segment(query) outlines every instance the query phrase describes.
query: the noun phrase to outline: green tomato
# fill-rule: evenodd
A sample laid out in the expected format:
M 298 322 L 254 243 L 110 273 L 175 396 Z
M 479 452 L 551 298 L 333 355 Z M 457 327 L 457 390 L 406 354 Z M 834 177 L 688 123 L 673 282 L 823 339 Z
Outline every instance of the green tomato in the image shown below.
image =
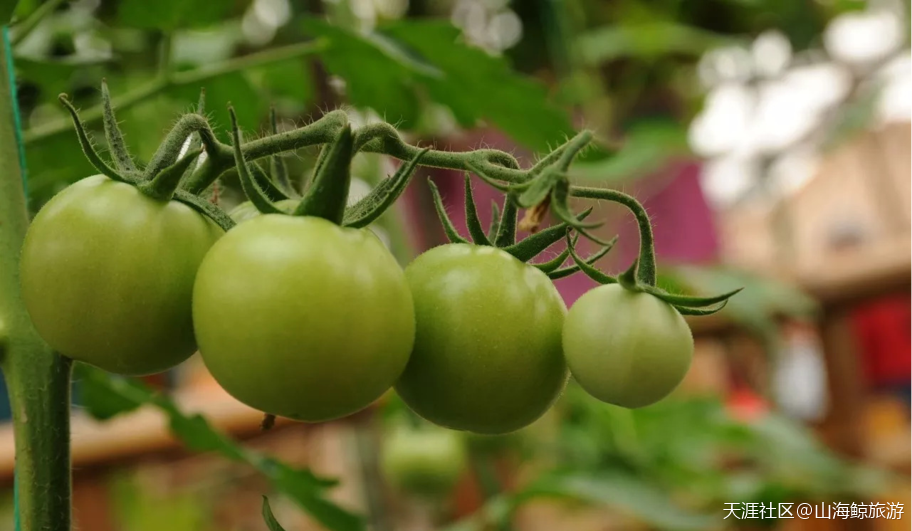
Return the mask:
M 406 365 L 413 344 L 415 323 L 411 296 L 402 269 L 378 239 L 369 231 L 343 228 L 320 218 L 270 214 L 259 216 L 236 226 L 210 250 L 200 267 L 193 293 L 193 318 L 200 351 L 207 368 L 224 389 L 240 401 L 262 411 L 302 421 L 316 422 L 339 418 L 363 409 L 389 389 Z
M 196 272 L 206 252 L 223 233 L 214 223 L 182 203 L 157 201 L 145 195 L 132 186 L 97 175 L 79 181 L 52 198 L 35 217 L 27 233 L 21 255 L 21 284 L 23 301 L 38 332 L 49 345 L 66 356 L 118 374 L 141 375 L 163 371 L 185 360 L 196 350 L 191 315 L 191 295 Z
M 384 441 L 381 453 L 381 468 L 388 481 L 397 488 L 408 493 L 432 498 L 446 495 L 451 491 L 467 467 L 467 454 L 464 443 L 457 432 L 432 427 L 416 428 L 401 427 L 394 430 Z
M 649 294 L 627 290 L 618 284 L 600 286 L 588 292 L 578 299 L 569 312 L 563 329 L 563 344 L 566 360 L 574 377 L 587 392 L 601 401 L 629 408 L 637 408 L 650 405 L 668 396 L 681 382 L 689 369 L 694 349 L 692 334 L 685 320 L 672 306 Z
M 568 375 L 561 348 L 561 333 L 566 307 L 553 284 L 544 273 L 493 247 L 452 244 L 438 247 L 423 254 L 406 268 L 406 275 L 415 301 L 416 331 L 415 345 L 408 365 L 395 388 L 407 405 L 420 416 L 441 426 L 484 434 L 501 434 L 518 430 L 540 417 L 559 396 L 566 383 Z
M 239 204 L 229 212 L 229 215 L 237 224 L 259 216 L 261 214 L 250 200 Z M 274 203 L 282 212 L 290 213 L 294 210 L 300 201 L 295 199 L 283 199 Z

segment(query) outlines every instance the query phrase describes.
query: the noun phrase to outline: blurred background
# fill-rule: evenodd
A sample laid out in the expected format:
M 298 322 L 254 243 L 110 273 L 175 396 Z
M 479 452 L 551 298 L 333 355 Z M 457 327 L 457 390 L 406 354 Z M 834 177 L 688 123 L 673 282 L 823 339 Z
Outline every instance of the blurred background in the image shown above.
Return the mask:
M 70 93 L 104 146 L 97 114 L 100 79 L 107 78 L 130 149 L 146 161 L 179 113 L 193 109 L 202 85 L 207 90 L 207 113 L 226 141 L 227 102 L 233 102 L 248 138 L 269 131 L 269 106 L 275 106 L 280 131 L 306 123 L 343 105 L 357 124 L 383 119 L 398 125 L 410 141 L 455 150 L 489 146 L 514 153 L 525 165 L 581 127 L 594 129 L 598 143 L 571 170 L 575 182 L 621 189 L 642 200 L 654 221 L 661 285 L 679 292 L 714 293 L 745 286 L 722 313 L 690 320 L 697 346 L 693 366 L 678 392 L 655 406 L 633 412 L 596 402 L 571 383 L 558 405 L 536 424 L 506 437 L 472 437 L 415 424 L 393 394 L 352 418 L 322 425 L 280 423 L 261 433 L 260 414 L 224 395 L 196 357 L 165 376 L 144 379 L 143 389 L 167 390 L 180 410 L 208 417 L 209 426 L 127 400 L 99 375 L 77 370 L 73 427 L 75 514 L 80 529 L 95 531 L 261 531 L 260 495 L 269 493 L 276 515 L 289 531 L 326 529 L 580 531 L 675 529 L 908 530 L 910 501 L 910 115 L 909 2 L 886 0 L 158 0 L 21 0 L 12 34 L 33 211 L 71 182 L 93 173 L 55 96 Z M 422 169 L 399 205 L 372 227 L 402 262 L 444 241 L 423 178 L 435 178 L 460 230 L 465 231 L 460 174 Z M 611 273 L 623 270 L 637 253 L 636 225 L 624 210 L 600 203 L 592 217 L 609 220 L 600 232 L 621 242 L 598 266 Z M 884 504 L 879 512 L 803 520 L 742 513 L 744 504 Z M 312 504 L 267 456 L 340 482 Z M 0 479 L 4 489 L 0 529 L 12 529 L 13 433 L 0 425 Z M 354 168 L 353 201 L 395 170 L 397 161 L 361 154 Z M 311 171 L 317 151 L 303 150 L 283 158 L 299 185 Z M 577 274 L 556 282 L 568 305 L 594 284 Z M 478 181 L 475 194 L 485 224 L 499 195 Z M 227 209 L 242 199 L 234 176 L 226 175 L 218 200 Z M 256 451 L 240 456 L 210 436 L 209 425 Z M 0 418 L 9 421 L 9 405 L 2 402 Z

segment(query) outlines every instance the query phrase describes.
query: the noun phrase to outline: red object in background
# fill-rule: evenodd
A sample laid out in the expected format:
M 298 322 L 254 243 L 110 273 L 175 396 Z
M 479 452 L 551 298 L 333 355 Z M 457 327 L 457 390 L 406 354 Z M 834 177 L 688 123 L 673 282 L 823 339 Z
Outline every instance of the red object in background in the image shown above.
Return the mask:
M 867 383 L 874 387 L 884 387 L 909 384 L 912 370 L 912 323 L 912 297 L 907 293 L 882 297 L 876 300 L 860 305 L 853 311 L 852 320 L 854 331 L 859 345 L 861 360 Z
M 745 386 L 741 386 L 734 389 L 729 395 L 726 400 L 726 408 L 731 416 L 739 421 L 747 423 L 759 419 L 768 413 L 769 408 L 766 402 L 761 396 Z

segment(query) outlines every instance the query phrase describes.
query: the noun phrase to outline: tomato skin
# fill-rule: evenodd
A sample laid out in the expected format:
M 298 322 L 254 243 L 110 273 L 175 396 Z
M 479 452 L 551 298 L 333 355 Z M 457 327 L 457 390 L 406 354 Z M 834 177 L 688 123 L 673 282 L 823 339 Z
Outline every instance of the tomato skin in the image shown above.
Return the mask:
M 250 200 L 239 204 L 229 212 L 229 215 L 237 224 L 259 216 L 261 214 Z M 275 206 L 284 212 L 291 213 L 296 207 L 300 201 L 295 199 L 285 199 L 274 202 Z
M 316 422 L 339 418 L 363 409 L 388 390 L 406 365 L 413 344 L 415 323 L 411 296 L 401 267 L 378 239 L 368 231 L 342 228 L 320 218 L 265 214 L 239 224 L 212 248 L 201 265 L 194 290 L 193 317 L 201 354 L 207 368 L 224 389 L 240 401 L 263 411 L 302 421 Z
M 637 408 L 650 405 L 666 397 L 680 384 L 689 369 L 694 349 L 692 334 L 685 320 L 672 306 L 649 294 L 627 290 L 618 284 L 598 286 L 579 298 L 569 311 L 564 327 L 563 336 L 564 353 L 572 375 L 588 393 L 601 401 L 629 408 Z
M 438 428 L 413 428 L 401 427 L 394 430 L 385 438 L 381 453 L 380 466 L 385 476 L 392 485 L 405 492 L 428 497 L 438 497 L 447 494 L 455 485 L 467 467 L 468 460 L 465 445 L 458 433 Z
M 435 248 L 421 255 L 405 269 L 415 303 L 416 331 L 415 346 L 409 363 L 395 388 L 405 403 L 420 416 L 441 426 L 483 434 L 501 434 L 518 430 L 540 417 L 558 397 L 566 384 L 568 373 L 562 354 L 561 331 L 566 308 L 554 285 L 544 273 L 495 248 L 462 244 L 450 244 Z
M 196 350 L 191 317 L 191 294 L 196 271 L 206 252 L 224 232 L 213 223 L 183 203 L 157 201 L 144 195 L 133 186 L 98 175 L 80 180 L 52 198 L 35 217 L 26 235 L 21 256 L 20 270 L 23 301 L 38 332 L 51 347 L 67 356 L 114 373 L 133 375 L 144 375 L 163 371 L 185 360 Z

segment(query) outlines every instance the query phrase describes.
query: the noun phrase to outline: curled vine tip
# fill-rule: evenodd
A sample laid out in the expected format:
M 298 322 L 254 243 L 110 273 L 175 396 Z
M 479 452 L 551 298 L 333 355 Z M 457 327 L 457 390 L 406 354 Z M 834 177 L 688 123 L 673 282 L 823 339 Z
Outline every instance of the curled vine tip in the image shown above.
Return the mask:
M 235 111 L 232 106 L 228 107 L 230 119 L 234 158 L 242 188 L 245 194 L 258 211 L 262 213 L 277 214 L 284 214 L 284 212 L 275 205 L 252 177 L 252 173 L 248 165 L 244 159 L 241 147 L 241 139 Z

